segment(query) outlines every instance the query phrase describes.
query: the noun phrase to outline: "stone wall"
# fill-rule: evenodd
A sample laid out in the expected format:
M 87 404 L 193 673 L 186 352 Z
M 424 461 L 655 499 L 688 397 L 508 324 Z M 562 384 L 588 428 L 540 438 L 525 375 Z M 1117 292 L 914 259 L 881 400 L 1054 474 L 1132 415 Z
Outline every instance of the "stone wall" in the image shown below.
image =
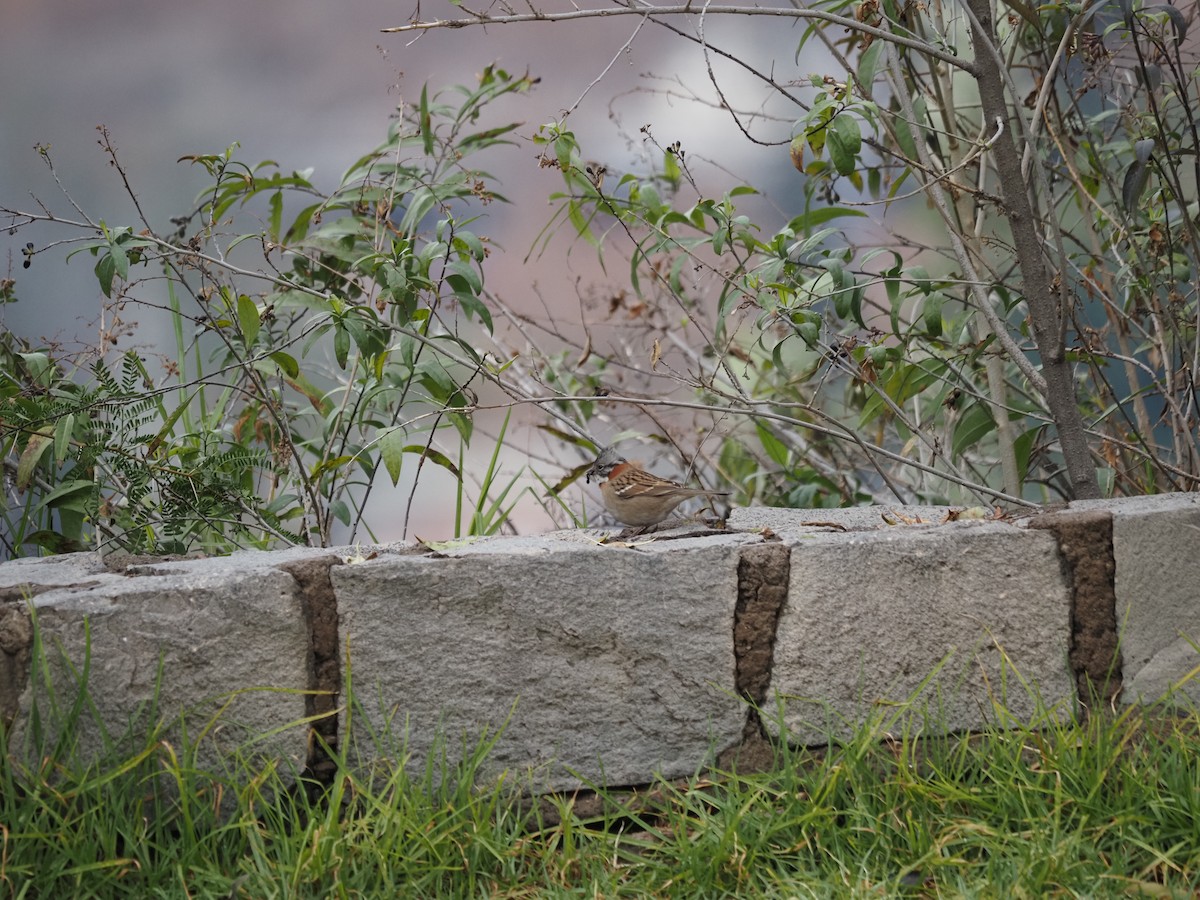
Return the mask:
M 202 735 L 200 762 L 215 765 L 231 751 L 275 757 L 296 771 L 328 768 L 324 745 L 345 747 L 363 765 L 421 764 L 441 745 L 451 757 L 487 733 L 496 738 L 484 774 L 529 773 L 541 789 L 628 785 L 684 775 L 779 739 L 817 745 L 869 723 L 882 732 L 978 728 L 1010 714 L 1021 719 L 1084 714 L 1090 706 L 1157 700 L 1200 662 L 1200 495 L 1181 494 L 1081 504 L 1029 518 L 965 520 L 944 508 L 864 508 L 848 510 L 737 509 L 723 532 L 690 526 L 622 543 L 600 543 L 598 530 L 481 540 L 435 551 L 409 546 L 243 553 L 220 559 L 103 561 L 93 553 L 23 560 L 0 565 L 0 713 L 13 754 L 34 754 L 33 715 L 54 734 L 50 703 L 69 709 L 85 679 L 93 707 L 80 716 L 79 751 L 93 755 L 127 730 L 165 718 L 169 734 Z M 1192 680 L 1179 693 L 1200 700 Z

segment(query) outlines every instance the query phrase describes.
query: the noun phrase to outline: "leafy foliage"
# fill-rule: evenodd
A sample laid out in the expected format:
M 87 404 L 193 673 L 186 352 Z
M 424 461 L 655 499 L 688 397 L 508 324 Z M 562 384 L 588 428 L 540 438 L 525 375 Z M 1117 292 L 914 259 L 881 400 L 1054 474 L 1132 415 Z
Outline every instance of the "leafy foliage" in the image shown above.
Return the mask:
M 531 470 L 501 479 L 493 453 L 471 516 L 462 492 L 481 388 L 538 411 L 546 438 L 583 455 L 616 438 L 657 442 L 687 467 L 736 487 L 736 502 L 828 507 L 872 501 L 1034 505 L 1054 499 L 1194 489 L 1200 484 L 1200 340 L 1197 85 L 1186 16 L 1173 7 L 1125 1 L 1112 5 L 1030 7 L 973 0 L 952 8 L 832 0 L 779 13 L 805 20 L 798 46 L 824 45 L 827 70 L 787 85 L 741 61 L 770 99 L 790 110 L 786 126 L 730 104 L 711 65 L 717 48 L 702 44 L 712 86 L 734 127 L 796 169 L 798 201 L 779 220 L 764 219 L 761 186 L 724 177 L 720 190 L 702 189 L 698 161 L 682 140 L 663 146 L 646 125 L 639 137 L 654 159 L 644 170 L 608 174 L 562 118 L 535 133 L 541 164 L 562 179 L 532 257 L 549 251 L 564 231 L 597 254 L 607 282 L 581 290 L 581 322 L 541 321 L 509 309 L 483 283 L 491 243 L 476 229 L 480 210 L 501 198 L 477 155 L 518 139 L 515 123 L 491 123 L 486 107 L 535 83 L 488 66 L 475 86 L 422 96 L 329 195 L 300 173 L 241 163 L 234 150 L 186 158 L 210 178 L 196 210 L 169 239 L 133 226 L 53 218 L 57 227 L 82 229 L 74 251 L 92 254 L 99 288 L 119 311 L 144 281 L 165 275 L 178 346 L 164 382 L 137 355 L 113 360 L 110 343 L 86 368 L 8 338 L 2 445 L 10 475 L 9 554 L 29 540 L 53 549 L 97 539 L 92 527 L 131 549 L 216 549 L 281 541 L 330 542 L 336 526 L 356 537 L 376 483 L 434 465 L 458 482 L 456 533 L 488 533 L 505 526 L 516 500 L 534 491 L 544 508 L 560 507 L 580 468 L 550 485 Z M 454 26 L 515 24 L 525 17 L 466 12 Z M 13 233 L 47 215 L 8 210 Z M 246 213 L 261 216 L 256 231 L 226 233 Z M 396 31 L 450 26 L 417 20 Z M 494 333 L 502 318 L 520 338 Z M 42 251 L 26 243 L 25 265 Z
M 601 182 L 564 122 L 543 128 L 546 161 L 562 173 L 559 214 L 585 240 L 611 254 L 627 254 L 638 301 L 682 315 L 702 347 L 677 382 L 745 425 L 727 429 L 718 467 L 734 485 L 753 480 L 758 499 L 789 505 L 848 504 L 866 499 L 945 502 L 1042 501 L 1079 496 L 1195 489 L 1200 482 L 1197 302 L 1196 128 L 1195 65 L 1182 59 L 1187 20 L 1173 7 L 1125 4 L 1119 9 L 1046 7 L 1005 17 L 979 2 L 965 14 L 875 2 L 851 6 L 836 0 L 816 6 L 832 20 L 812 19 L 802 41 L 821 41 L 844 71 L 812 75 L 807 94 L 795 95 L 762 78 L 797 110 L 791 136 L 781 138 L 803 180 L 804 212 L 771 231 L 742 210 L 755 188 L 743 184 L 716 200 L 701 192 L 682 145 L 659 146 L 657 170 Z M 876 225 L 895 224 L 883 238 L 867 238 L 855 221 L 873 210 Z M 974 98 L 991 90 L 1004 115 L 989 119 Z M 1014 209 L 1033 196 L 1031 213 Z M 642 373 L 652 380 L 658 357 Z
M 8 335 L 6 377 L 0 389 L 3 453 L 15 463 L 14 496 L 5 524 L 10 555 L 29 543 L 51 550 L 78 548 L 90 541 L 138 552 L 218 551 L 279 541 L 328 544 L 336 522 L 353 532 L 362 524 L 363 506 L 381 469 L 395 485 L 408 457 L 459 472 L 433 445 L 435 433 L 450 427 L 466 445 L 474 434 L 471 384 L 486 364 L 472 335 L 494 327 L 482 290 L 487 241 L 470 229 L 478 209 L 503 198 L 492 191 L 487 173 L 470 165 L 470 156 L 507 141 L 516 124 L 482 125 L 483 109 L 505 95 L 525 91 L 532 81 L 488 67 L 477 86 L 440 97 L 422 93 L 419 105 L 389 128 L 384 143 L 355 162 L 335 191 L 322 195 L 304 173 L 283 174 L 270 162 L 252 168 L 239 162 L 234 151 L 186 158 L 211 178 L 194 213 L 169 240 L 145 231 L 88 222 L 75 224 L 99 236 L 80 238 L 72 252 L 96 256 L 95 273 L 104 296 L 128 304 L 156 269 L 166 275 L 178 346 L 159 383 L 140 354 L 128 350 L 112 365 L 103 356 L 91 362 L 88 378 L 49 351 L 24 348 Z M 223 232 L 235 213 L 265 200 L 268 213 L 262 232 L 230 235 Z M 230 263 L 230 254 L 257 247 L 263 255 L 257 273 Z M 18 226 L 38 217 L 11 212 Z M 250 293 L 250 274 L 268 289 Z

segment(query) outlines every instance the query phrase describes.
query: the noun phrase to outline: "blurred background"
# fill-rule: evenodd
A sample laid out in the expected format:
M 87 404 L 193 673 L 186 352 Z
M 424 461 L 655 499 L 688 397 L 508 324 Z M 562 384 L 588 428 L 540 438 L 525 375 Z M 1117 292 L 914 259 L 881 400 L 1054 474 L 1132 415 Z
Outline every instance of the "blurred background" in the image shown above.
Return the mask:
M 370 0 L 342 3 L 317 0 L 210 0 L 201 4 L 132 0 L 85 5 L 55 0 L 0 0 L 0 160 L 0 200 L 14 208 L 45 206 L 68 218 L 73 211 L 34 145 L 47 146 L 62 186 L 83 210 L 113 225 L 138 223 L 121 178 L 97 143 L 97 125 L 106 126 L 134 192 L 156 232 L 171 233 L 170 218 L 192 211 L 208 175 L 178 158 L 221 151 L 238 141 L 242 161 L 275 160 L 283 172 L 311 169 L 313 182 L 324 191 L 334 188 L 353 161 L 380 143 L 399 106 L 415 103 L 422 88 L 473 82 L 489 62 L 542 79 L 530 95 L 506 101 L 505 114 L 522 122 L 520 146 L 501 149 L 482 161 L 512 204 L 490 204 L 478 229 L 504 250 L 487 260 L 487 287 L 516 308 L 579 320 L 581 295 L 606 283 L 627 284 L 626 272 L 603 273 L 593 251 L 560 234 L 526 265 L 523 261 L 552 214 L 546 197 L 562 185 L 557 171 L 539 168 L 532 133 L 571 109 L 569 124 L 587 153 L 615 172 L 646 169 L 662 152 L 648 148 L 639 129 L 648 124 L 660 145 L 681 141 L 705 190 L 718 196 L 745 179 L 765 191 L 760 222 L 767 229 L 787 220 L 801 181 L 789 163 L 787 112 L 773 122 L 769 103 L 751 127 L 771 145 L 751 143 L 722 111 L 697 44 L 634 17 L 384 35 L 380 29 L 405 24 L 418 12 L 414 5 Z M 53 252 L 41 252 L 26 271 L 18 248 L 30 239 L 43 251 L 36 227 L 14 237 L 0 235 L 0 271 L 16 281 L 17 302 L 0 307 L 0 325 L 33 342 L 87 347 L 96 343 L 103 299 L 86 254 L 65 265 Z M 705 39 L 787 84 L 803 81 L 824 63 L 814 41 L 799 64 L 795 57 L 801 27 L 769 18 L 710 20 L 704 24 Z M 424 482 L 408 530 L 373 516 L 380 539 L 447 534 L 451 478 Z M 754 106 L 766 92 L 733 63 L 714 57 L 722 88 L 736 103 Z M 167 323 L 141 313 L 126 346 L 151 349 L 165 338 Z M 553 525 L 537 503 L 522 504 L 514 521 L 524 531 Z M 418 9 L 422 19 L 461 16 L 453 4 L 424 2 Z M 530 434 L 529 454 L 541 453 L 541 441 Z M 671 23 L 695 36 L 696 22 Z M 510 433 L 510 448 L 519 452 L 523 437 Z M 552 483 L 563 473 L 550 471 L 543 474 Z

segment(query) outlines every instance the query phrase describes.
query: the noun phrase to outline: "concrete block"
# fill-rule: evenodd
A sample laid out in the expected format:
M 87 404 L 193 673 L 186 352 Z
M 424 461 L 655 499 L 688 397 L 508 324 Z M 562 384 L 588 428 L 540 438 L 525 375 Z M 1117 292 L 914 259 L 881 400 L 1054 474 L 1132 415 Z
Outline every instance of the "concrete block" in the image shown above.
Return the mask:
M 1116 618 L 1120 635 L 1123 683 L 1122 701 L 1126 704 L 1158 700 L 1175 686 L 1193 703 L 1200 703 L 1200 677 L 1182 682 L 1200 663 L 1200 576 L 1200 494 L 1189 493 L 1157 495 L 1108 501 L 1083 501 L 1070 504 L 1071 509 L 1105 509 L 1113 514 L 1113 552 L 1115 567 Z
M 459 557 L 474 555 L 540 556 L 571 550 L 599 549 L 602 542 L 608 551 L 631 547 L 644 552 L 659 552 L 719 546 L 740 546 L 761 541 L 758 535 L 731 531 L 715 533 L 701 525 L 686 524 L 675 528 L 666 528 L 646 534 L 619 538 L 622 528 L 583 528 L 516 536 L 476 537 L 430 543 L 425 547 L 440 556 Z M 414 549 L 410 547 L 402 552 L 412 553 Z
M 306 717 L 318 718 L 345 702 L 344 672 L 362 708 L 351 720 L 327 717 L 317 733 L 334 748 L 348 739 L 356 762 L 422 767 L 443 738 L 451 761 L 486 732 L 504 728 L 483 769 L 483 777 L 532 772 L 538 789 L 566 790 L 595 783 L 615 786 L 689 774 L 741 745 L 745 725 L 757 722 L 739 697 L 754 697 L 767 728 L 806 745 L 846 735 L 868 720 L 897 733 L 908 729 L 971 729 L 996 720 L 996 703 L 1025 722 L 1047 707 L 1057 716 L 1074 707 L 1076 679 L 1104 680 L 1120 626 L 1125 702 L 1155 700 L 1200 664 L 1200 494 L 1072 504 L 1067 511 L 1017 522 L 945 522 L 950 508 L 883 506 L 844 510 L 736 509 L 725 534 L 692 525 L 601 546 L 616 528 L 430 545 L 245 552 L 223 559 L 161 561 L 85 554 L 13 561 L 0 566 L 0 719 L 14 752 L 31 752 L 30 710 L 50 701 L 33 656 L 32 609 L 41 625 L 54 694 L 62 707 L 74 701 L 90 633 L 89 708 L 77 738 L 85 759 L 103 750 L 102 728 L 116 738 L 134 721 L 141 741 L 162 659 L 157 718 L 176 720 L 183 711 L 193 737 L 222 710 L 201 748 L 200 765 L 219 766 L 219 757 L 244 749 L 328 775 L 334 762 L 314 752 Z M 1200 700 L 1200 678 L 1179 689 Z M 372 739 L 391 729 L 392 742 Z
M 18 639 L 32 640 L 29 615 L 32 608 L 41 634 L 43 661 L 26 650 L 25 665 L 10 666 L 0 694 L 11 699 L 10 751 L 31 761 L 35 754 L 30 714 L 35 705 L 53 740 L 60 732 L 50 712 L 52 702 L 65 711 L 75 702 L 85 670 L 90 704 L 80 718 L 75 744 L 83 761 L 102 754 L 108 738 L 116 742 L 134 722 L 133 747 L 144 746 L 151 704 L 157 703 L 157 717 L 169 723 L 167 740 L 180 741 L 179 718 L 183 714 L 190 740 L 196 740 L 206 726 L 214 725 L 200 745 L 199 764 L 219 766 L 222 758 L 235 750 L 281 759 L 281 769 L 304 768 L 309 730 L 303 725 L 285 727 L 304 718 L 308 668 L 308 637 L 293 577 L 267 566 L 252 566 L 228 558 L 171 562 L 171 575 L 100 576 L 95 583 L 35 591 L 32 600 L 4 603 L 3 618 Z M 45 685 L 42 667 L 50 673 L 51 691 Z
M 99 554 L 92 552 L 83 552 L 44 557 L 24 557 L 0 563 L 0 601 L 21 600 L 56 587 L 76 588 L 80 589 L 106 582 L 118 582 L 121 577 L 107 570 Z
M 883 530 L 894 527 L 931 527 L 943 524 L 952 512 L 964 507 L 922 506 L 878 505 L 831 509 L 803 509 L 760 507 L 734 508 L 728 519 L 728 527 L 742 531 L 758 531 L 766 527 L 782 537 L 798 534 Z
M 506 541 L 489 542 L 493 555 L 470 550 L 455 558 L 384 557 L 361 564 L 335 567 L 332 574 L 354 690 L 373 730 L 390 726 L 396 739 L 406 736 L 413 766 L 424 765 L 440 730 L 454 759 L 465 740 L 472 747 L 485 729 L 504 729 L 488 761 L 484 778 L 508 769 L 519 777 L 531 771 L 537 788 L 563 790 L 591 783 L 613 785 L 646 783 L 658 773 L 671 778 L 694 772 L 740 738 L 747 711 L 736 694 L 732 627 L 737 595 L 738 535 L 684 548 L 669 540 L 634 548 L 549 543 L 537 553 L 523 540 L 521 553 L 505 553 Z M 351 721 L 350 737 L 359 758 L 399 751 L 372 743 L 365 723 Z
M 934 528 L 897 526 L 870 533 L 803 535 L 792 540 L 789 600 L 780 617 L 765 724 L 777 734 L 771 696 L 784 698 L 783 722 L 793 743 L 826 744 L 830 735 L 845 736 L 874 716 L 902 713 L 892 731 L 902 731 L 905 719 L 928 710 L 930 728 L 971 729 L 994 720 L 993 703 L 999 703 L 1024 722 L 1033 719 L 1040 703 L 1069 713 L 1074 702 L 1074 679 L 1068 663 L 1070 599 L 1051 535 L 993 523 L 963 523 Z M 895 706 L 917 695 L 910 711 Z M 921 684 L 949 657 L 946 663 L 922 690 Z

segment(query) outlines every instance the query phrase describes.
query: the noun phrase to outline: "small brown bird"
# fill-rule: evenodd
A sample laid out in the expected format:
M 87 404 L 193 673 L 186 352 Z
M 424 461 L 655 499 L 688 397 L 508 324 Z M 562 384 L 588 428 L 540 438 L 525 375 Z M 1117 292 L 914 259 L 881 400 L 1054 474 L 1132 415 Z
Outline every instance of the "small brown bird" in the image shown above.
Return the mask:
M 587 473 L 586 480 L 590 483 L 593 477 L 597 478 L 605 506 L 620 522 L 630 526 L 647 527 L 662 522 L 685 500 L 699 496 L 727 496 L 728 492 L 694 489 L 659 477 L 628 461 L 611 448 L 605 448 Z

